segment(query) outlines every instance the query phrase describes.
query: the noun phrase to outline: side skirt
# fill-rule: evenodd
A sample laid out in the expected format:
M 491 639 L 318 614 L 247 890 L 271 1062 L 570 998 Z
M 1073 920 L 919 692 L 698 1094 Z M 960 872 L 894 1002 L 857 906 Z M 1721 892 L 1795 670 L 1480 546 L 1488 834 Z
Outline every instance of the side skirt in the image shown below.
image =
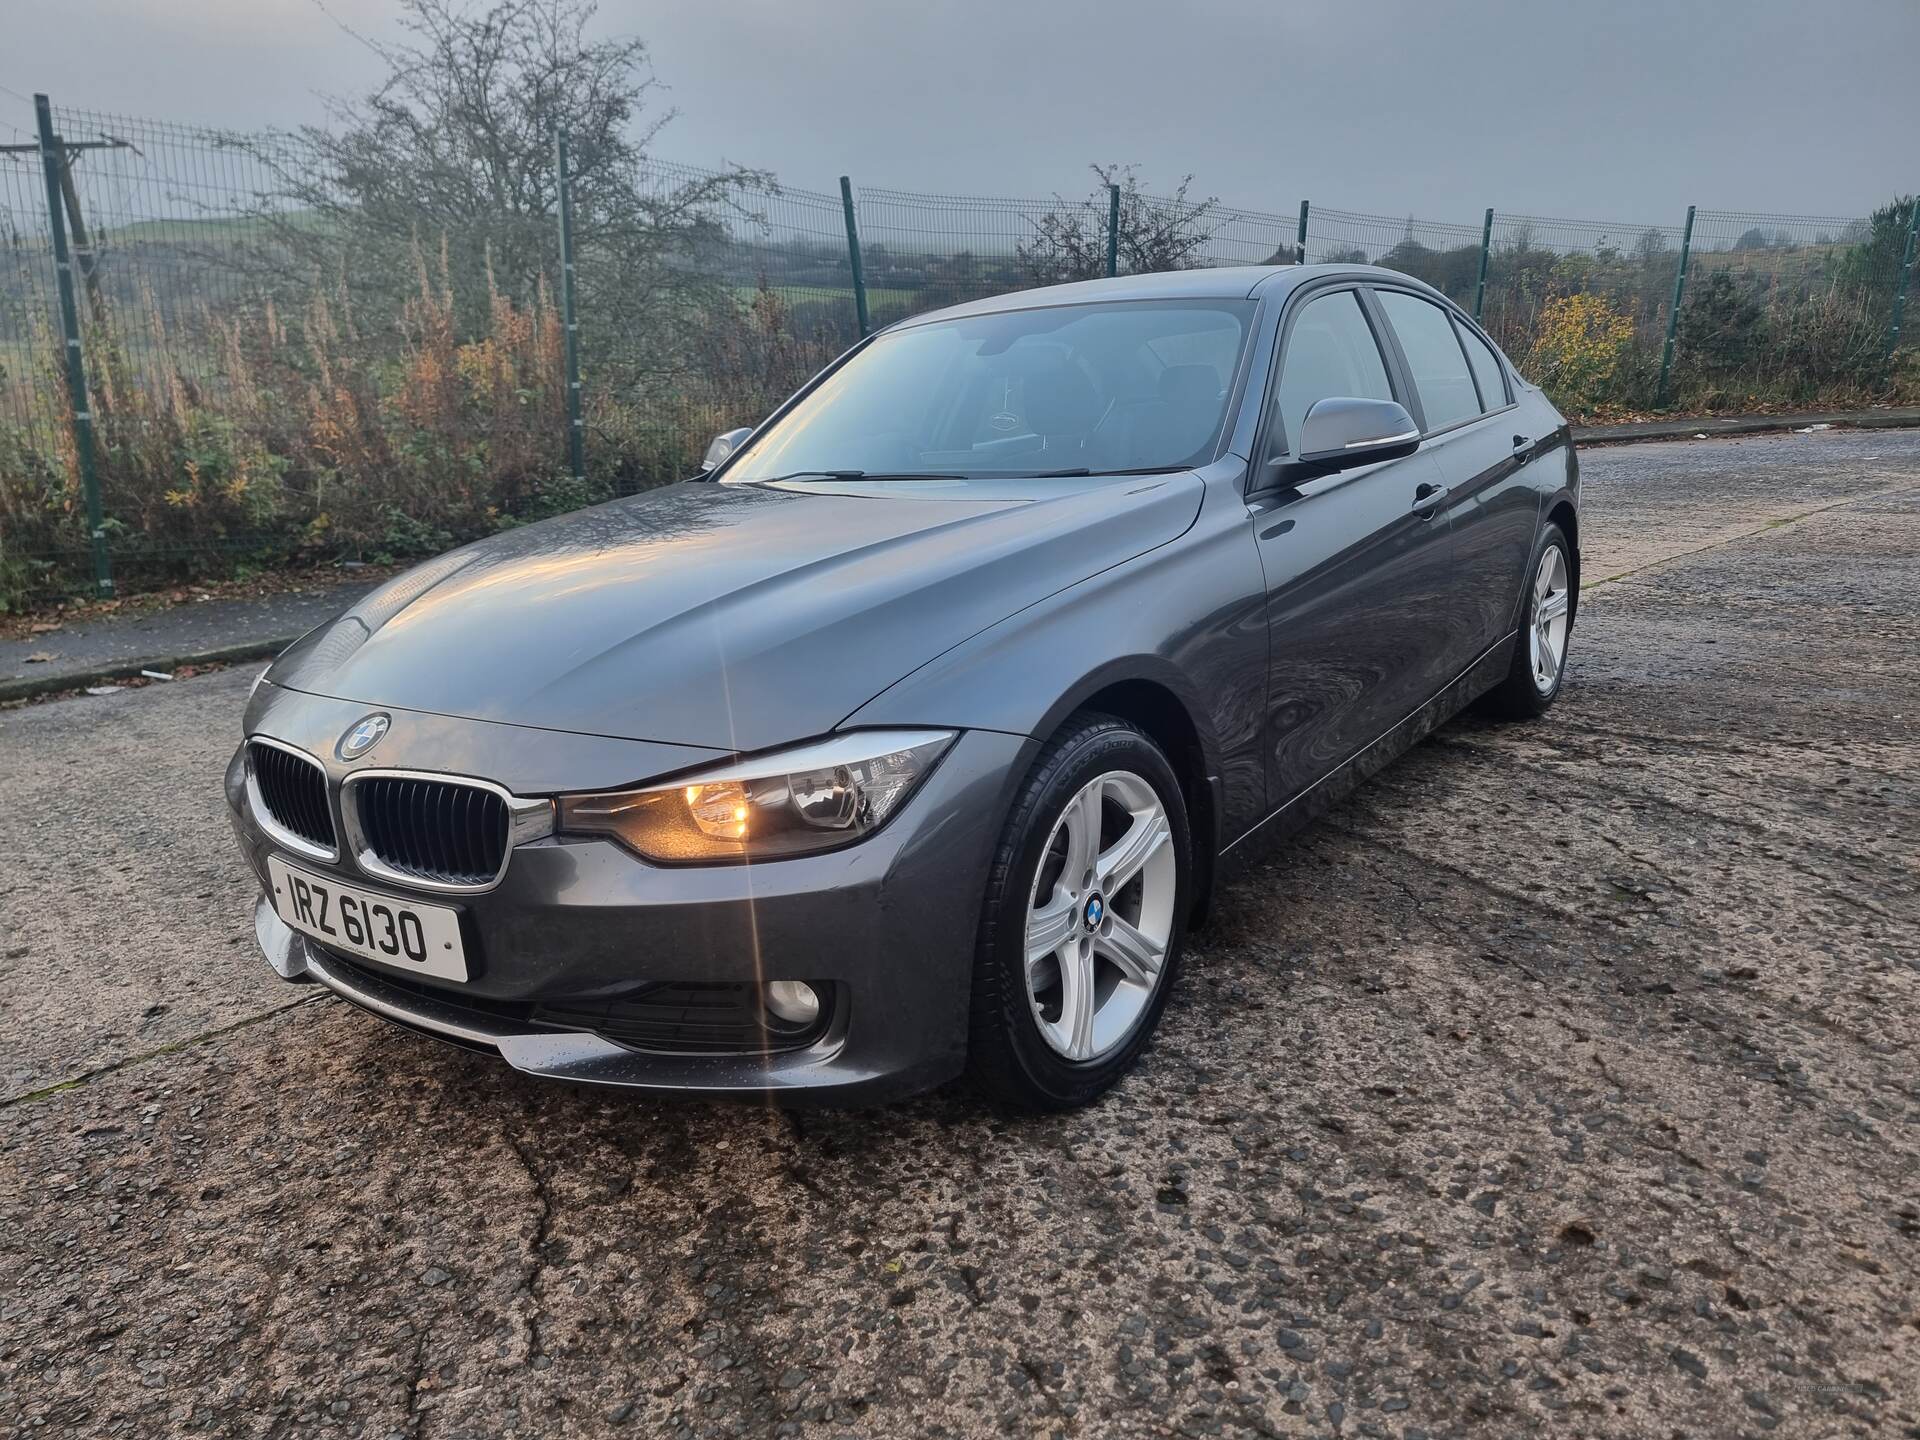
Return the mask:
M 1496 642 L 1428 702 L 1347 761 L 1305 789 L 1222 850 L 1216 879 L 1242 868 L 1305 827 L 1500 682 L 1509 671 L 1517 630 Z

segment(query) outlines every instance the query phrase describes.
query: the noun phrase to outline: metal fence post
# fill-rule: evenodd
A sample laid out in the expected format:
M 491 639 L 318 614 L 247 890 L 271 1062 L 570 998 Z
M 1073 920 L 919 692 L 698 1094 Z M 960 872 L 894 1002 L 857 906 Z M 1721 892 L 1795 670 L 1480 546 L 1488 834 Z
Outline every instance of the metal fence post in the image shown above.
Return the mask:
M 1302 199 L 1299 208 L 1297 235 L 1297 258 L 1296 263 L 1305 264 L 1309 209 L 1309 201 Z
M 1920 195 L 1916 195 L 1911 205 L 1903 256 L 1897 278 L 1895 294 L 1886 341 L 1883 368 L 1890 379 L 1893 359 L 1902 327 L 1903 315 L 1912 272 L 1915 267 L 1916 247 L 1920 240 Z
M 1477 323 L 1482 319 L 1485 290 L 1488 273 L 1491 235 L 1494 211 L 1490 206 L 1485 212 L 1473 311 L 1473 317 Z
M 560 128 L 555 131 L 555 154 L 561 281 L 561 300 L 563 316 L 568 424 L 568 450 L 571 473 L 577 483 L 585 478 L 584 437 L 575 282 L 575 265 L 568 140 L 566 129 Z
M 1691 204 L 1687 211 L 1681 248 L 1664 342 L 1656 394 L 1656 407 L 1664 407 L 1668 402 L 1670 376 L 1679 316 L 1684 295 L 1696 209 Z
M 1120 190 L 1117 184 L 1109 184 L 1109 211 L 1107 233 L 1106 276 L 1112 278 L 1117 275 L 1118 239 L 1120 212 Z
M 863 339 L 872 332 L 863 269 L 854 200 L 850 177 L 842 175 L 840 183 L 857 320 L 860 335 Z
M 42 159 L 66 363 L 65 367 L 78 471 L 84 493 L 97 594 L 109 598 L 114 592 L 95 457 L 93 426 L 63 204 L 63 175 L 66 153 L 53 130 L 50 101 L 44 93 L 34 95 L 39 144 Z

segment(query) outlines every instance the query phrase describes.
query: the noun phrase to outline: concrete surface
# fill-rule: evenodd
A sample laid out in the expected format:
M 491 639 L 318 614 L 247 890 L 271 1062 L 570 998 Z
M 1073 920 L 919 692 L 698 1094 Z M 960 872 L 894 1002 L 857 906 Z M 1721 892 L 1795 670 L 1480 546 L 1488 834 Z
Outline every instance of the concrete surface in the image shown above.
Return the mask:
M 329 1436 L 1492 1435 L 1874 1435 L 1920 1428 L 1920 749 L 1920 435 L 1837 433 L 1603 450 L 1587 460 L 1586 585 L 1563 703 L 1535 726 L 1455 722 L 1223 895 L 1144 1067 L 1094 1111 L 1045 1121 L 1002 1117 L 961 1091 L 878 1113 L 787 1116 L 748 1105 L 639 1102 L 541 1085 L 272 980 L 251 950 L 248 881 L 226 835 L 218 784 L 248 673 L 0 713 L 0 1434 Z
M 0 701 L 74 688 L 102 679 L 135 676 L 144 668 L 170 670 L 181 664 L 247 659 L 275 653 L 294 638 L 348 607 L 389 572 L 381 569 L 370 575 L 319 573 L 301 587 L 257 596 L 193 600 L 159 609 L 138 609 L 71 619 L 55 631 L 0 641 Z M 34 655 L 52 656 L 43 660 L 29 660 Z

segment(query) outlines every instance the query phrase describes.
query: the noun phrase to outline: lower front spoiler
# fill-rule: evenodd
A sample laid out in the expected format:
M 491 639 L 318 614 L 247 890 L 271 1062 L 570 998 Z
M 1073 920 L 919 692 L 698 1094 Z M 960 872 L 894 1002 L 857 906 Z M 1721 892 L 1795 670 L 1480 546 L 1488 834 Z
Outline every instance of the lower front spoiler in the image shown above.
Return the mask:
M 286 925 L 262 895 L 255 908 L 256 937 L 270 966 L 284 981 L 318 983 L 350 1003 L 391 1022 L 461 1048 L 495 1054 L 521 1073 L 577 1084 L 656 1092 L 765 1097 L 784 1103 L 871 1104 L 924 1090 L 953 1077 L 955 1066 L 933 1062 L 896 1070 L 862 1065 L 848 1053 L 843 1013 L 814 1044 L 801 1050 L 739 1055 L 681 1055 L 635 1051 L 593 1033 L 523 1026 L 380 979 L 362 968 L 345 964 Z

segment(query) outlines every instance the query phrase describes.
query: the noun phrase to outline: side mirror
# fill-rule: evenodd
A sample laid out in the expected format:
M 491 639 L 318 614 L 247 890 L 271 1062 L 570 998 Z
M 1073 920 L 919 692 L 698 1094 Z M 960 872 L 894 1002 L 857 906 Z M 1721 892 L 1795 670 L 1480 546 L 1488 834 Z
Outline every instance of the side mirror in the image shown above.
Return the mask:
M 752 427 L 738 427 L 718 435 L 712 440 L 704 455 L 701 468 L 703 473 L 712 471 L 727 460 L 752 433 Z
M 1291 482 L 1412 455 L 1421 442 L 1418 428 L 1408 412 L 1399 402 L 1349 397 L 1328 397 L 1315 402 L 1303 420 L 1297 447 L 1297 459 L 1283 458 L 1272 463 L 1275 479 Z

